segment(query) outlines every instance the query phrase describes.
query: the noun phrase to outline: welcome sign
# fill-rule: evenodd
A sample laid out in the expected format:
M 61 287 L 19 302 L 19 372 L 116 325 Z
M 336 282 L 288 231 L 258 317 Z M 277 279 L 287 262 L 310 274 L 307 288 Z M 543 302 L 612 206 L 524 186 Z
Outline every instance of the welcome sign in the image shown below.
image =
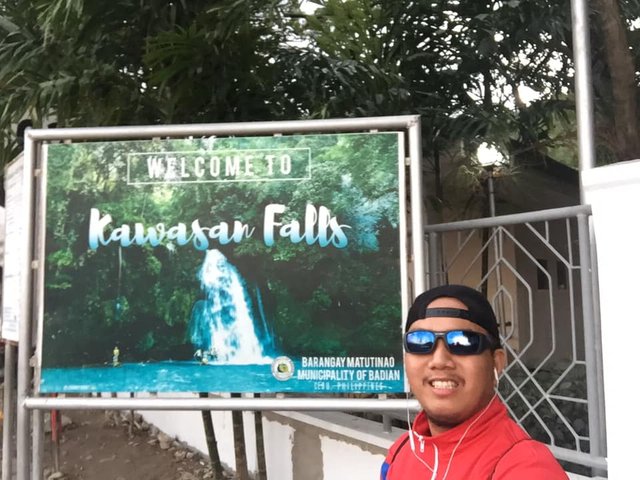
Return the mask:
M 130 153 L 128 157 L 129 171 L 129 183 L 137 184 L 162 183 L 174 181 L 187 182 L 257 181 L 272 180 L 297 180 L 308 179 L 311 151 L 307 148 L 293 148 L 289 149 L 265 149 L 223 150 L 207 155 L 200 151 L 185 151 L 176 156 L 175 152 Z
M 401 341 L 400 201 L 399 169 L 403 167 L 403 134 L 393 132 L 106 142 L 49 145 L 46 150 L 46 221 L 44 290 L 39 392 L 169 391 L 377 393 L 400 392 L 404 389 Z

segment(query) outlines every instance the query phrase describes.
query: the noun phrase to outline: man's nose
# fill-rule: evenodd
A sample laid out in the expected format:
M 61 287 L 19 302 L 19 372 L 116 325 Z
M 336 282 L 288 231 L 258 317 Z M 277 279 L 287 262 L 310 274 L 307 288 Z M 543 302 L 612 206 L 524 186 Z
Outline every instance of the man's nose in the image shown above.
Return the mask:
M 434 349 L 431 355 L 430 364 L 431 368 L 440 368 L 447 367 L 452 365 L 452 355 L 446 347 L 444 339 L 438 337 L 435 344 Z

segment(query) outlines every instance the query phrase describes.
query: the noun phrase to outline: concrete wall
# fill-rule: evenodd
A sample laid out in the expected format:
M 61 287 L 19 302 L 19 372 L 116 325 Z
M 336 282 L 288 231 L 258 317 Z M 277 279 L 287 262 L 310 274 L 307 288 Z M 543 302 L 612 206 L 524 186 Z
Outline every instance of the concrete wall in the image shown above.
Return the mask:
M 598 255 L 598 264 L 602 341 L 609 477 L 615 479 L 637 476 L 637 449 L 631 435 L 640 429 L 640 418 L 634 413 L 637 409 L 637 394 L 629 387 L 637 375 L 638 349 L 633 340 L 640 338 L 640 323 L 638 319 L 638 273 L 640 269 L 640 249 L 637 242 L 640 237 L 640 222 L 637 209 L 640 202 L 640 159 L 587 170 L 582 173 L 586 199 L 592 208 L 593 224 Z
M 347 477 L 351 480 L 375 480 L 379 478 L 380 467 L 391 444 L 404 432 L 394 427 L 390 433 L 384 433 L 380 423 L 338 412 L 263 412 L 263 424 L 267 477 L 276 480 L 335 480 Z M 203 453 L 207 452 L 200 412 L 180 412 L 140 411 L 145 419 L 167 434 L 185 442 Z M 235 468 L 232 424 L 230 412 L 213 412 L 214 426 L 222 463 L 229 468 Z M 249 471 L 254 473 L 257 469 L 254 422 L 254 413 L 244 412 L 244 417 Z M 580 475 L 569 474 L 570 480 L 585 480 Z
M 342 477 L 348 471 L 350 480 L 369 480 L 378 478 L 380 468 L 388 448 L 403 431 L 394 427 L 392 433 L 384 433 L 380 423 L 341 413 L 264 412 L 262 422 L 264 435 L 265 453 L 268 478 L 280 480 L 334 480 Z M 206 455 L 207 449 L 200 412 L 139 411 L 145 420 L 154 425 L 165 433 L 182 441 Z M 212 412 L 220 457 L 225 468 L 235 469 L 233 430 L 230 412 Z M 243 412 L 248 468 L 254 474 L 257 470 L 257 454 L 253 412 Z

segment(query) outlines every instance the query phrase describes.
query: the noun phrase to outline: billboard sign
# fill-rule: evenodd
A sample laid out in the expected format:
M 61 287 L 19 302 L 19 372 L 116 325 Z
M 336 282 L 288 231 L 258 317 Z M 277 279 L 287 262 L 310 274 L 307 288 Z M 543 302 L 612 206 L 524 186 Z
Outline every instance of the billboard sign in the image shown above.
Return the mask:
M 169 391 L 371 393 L 403 392 L 404 388 L 401 337 L 401 255 L 400 169 L 404 167 L 404 135 L 398 132 L 95 142 L 48 145 L 43 159 L 45 204 L 44 249 L 45 258 L 39 380 L 39 392 Z

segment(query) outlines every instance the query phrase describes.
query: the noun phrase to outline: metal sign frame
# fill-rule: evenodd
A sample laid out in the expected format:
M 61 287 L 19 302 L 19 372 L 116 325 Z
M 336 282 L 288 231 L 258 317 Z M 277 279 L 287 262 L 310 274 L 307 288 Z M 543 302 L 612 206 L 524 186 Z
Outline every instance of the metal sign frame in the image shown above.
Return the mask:
M 42 468 L 42 411 L 54 409 L 172 410 L 311 411 L 373 411 L 378 412 L 418 410 L 417 400 L 377 398 L 367 399 L 333 398 L 247 398 L 162 398 L 48 397 L 35 394 L 32 387 L 33 375 L 32 370 L 38 330 L 35 326 L 43 311 L 43 304 L 34 293 L 42 290 L 44 281 L 44 270 L 41 258 L 44 247 L 44 236 L 35 226 L 43 225 L 44 197 L 36 185 L 43 173 L 41 167 L 41 153 L 44 146 L 52 142 L 73 142 L 170 138 L 337 133 L 398 131 L 405 134 L 405 165 L 408 169 L 408 180 L 404 168 L 399 168 L 401 186 L 409 184 L 409 190 L 400 200 L 401 212 L 410 212 L 404 230 L 405 238 L 400 238 L 400 257 L 412 260 L 401 266 L 402 312 L 404 317 L 414 293 L 425 290 L 424 235 L 415 233 L 424 231 L 421 159 L 420 117 L 416 115 L 402 116 L 315 120 L 183 125 L 44 129 L 30 129 L 25 132 L 24 164 L 25 180 L 23 188 L 25 210 L 25 246 L 27 253 L 22 263 L 21 292 L 24 300 L 19 331 L 17 404 L 17 480 L 40 479 Z
M 35 393 L 157 392 L 324 393 L 398 393 L 406 391 L 402 366 L 401 311 L 408 258 L 400 253 L 400 243 L 406 239 L 405 181 L 405 132 L 370 132 L 212 137 L 48 144 L 43 146 L 38 191 L 43 191 L 36 240 L 45 232 L 45 248 L 37 253 L 45 278 L 38 277 L 38 330 L 35 382 Z M 303 334 L 289 308 L 276 307 L 291 302 L 301 310 L 317 347 L 296 345 Z M 300 287 L 308 292 L 327 289 L 336 301 L 316 308 L 306 295 L 300 299 Z M 372 321 L 386 333 L 363 341 Z M 55 255 L 68 251 L 71 264 L 57 265 Z M 155 258 L 162 266 L 161 276 L 146 258 Z M 334 342 L 341 344 L 339 353 L 321 347 Z M 186 303 L 168 313 L 177 298 Z M 154 351 L 152 338 L 158 341 L 163 351 Z

